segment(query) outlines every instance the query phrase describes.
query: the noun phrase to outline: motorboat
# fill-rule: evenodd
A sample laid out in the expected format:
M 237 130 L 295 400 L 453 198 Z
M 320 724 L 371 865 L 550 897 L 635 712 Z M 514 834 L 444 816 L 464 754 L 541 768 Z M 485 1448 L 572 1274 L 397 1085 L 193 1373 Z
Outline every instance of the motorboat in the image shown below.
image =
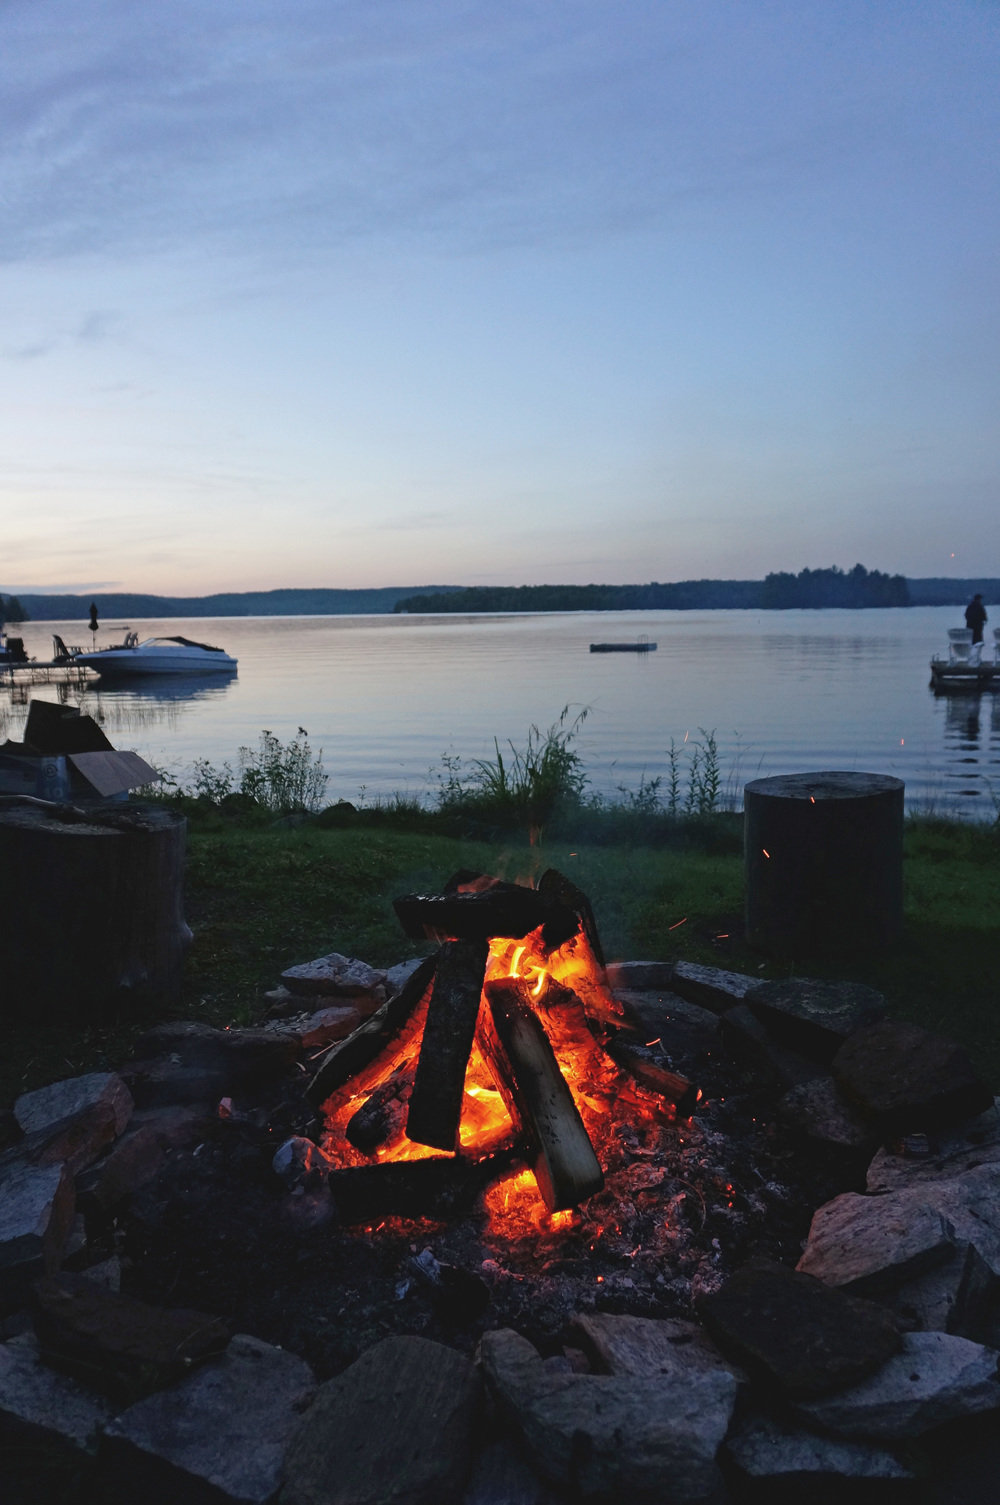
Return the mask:
M 104 676 L 184 675 L 236 671 L 238 660 L 220 648 L 195 641 L 179 635 L 155 637 L 140 641 L 137 633 L 128 630 L 122 643 L 99 649 L 88 650 L 77 647 L 68 647 L 58 635 L 53 635 L 54 661 L 92 668 Z
M 992 659 L 985 656 L 987 646 L 984 642 L 974 643 L 972 630 L 967 628 L 955 628 L 948 631 L 949 643 L 949 656 L 934 655 L 930 663 L 932 687 L 936 689 L 967 689 L 1000 688 L 1000 629 L 993 629 L 994 642 Z

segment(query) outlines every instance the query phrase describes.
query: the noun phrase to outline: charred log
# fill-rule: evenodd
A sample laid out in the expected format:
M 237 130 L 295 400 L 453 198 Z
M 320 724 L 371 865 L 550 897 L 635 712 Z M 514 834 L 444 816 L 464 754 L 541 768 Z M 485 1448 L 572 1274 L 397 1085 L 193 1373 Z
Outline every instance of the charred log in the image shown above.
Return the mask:
M 450 1152 L 457 1150 L 466 1071 L 474 1037 L 489 953 L 488 942 L 484 939 L 449 942 L 442 947 L 433 986 L 407 1118 L 406 1134 L 409 1140 Z
M 324 1056 L 306 1091 L 307 1101 L 317 1108 L 339 1087 L 373 1061 L 401 1030 L 429 987 L 437 964 L 437 955 L 425 959 L 411 975 L 398 994 L 394 995 L 354 1033 L 336 1044 Z
M 538 884 L 538 892 L 571 910 L 576 914 L 594 957 L 603 974 L 606 964 L 596 921 L 588 896 L 557 869 L 550 868 L 542 876 Z
M 570 1090 L 562 1074 L 543 1025 L 529 1003 L 526 988 L 520 979 L 508 978 L 489 982 L 486 987 L 488 1007 L 481 1015 L 480 1042 L 515 1125 L 531 1147 L 531 1162 L 540 1192 L 550 1212 L 574 1207 L 603 1187 L 603 1174 Z
M 408 1063 L 376 1089 L 346 1125 L 345 1136 L 352 1145 L 363 1153 L 370 1154 L 395 1135 L 404 1125 L 412 1083 Z
M 674 1106 L 678 1118 L 689 1118 L 694 1111 L 700 1096 L 697 1086 L 686 1077 L 674 1072 L 657 1061 L 650 1050 L 634 1045 L 620 1034 L 607 1040 L 606 1049 L 614 1062 L 641 1086 L 659 1095 Z
M 463 1215 L 470 1210 L 479 1194 L 494 1180 L 508 1173 L 519 1158 L 512 1148 L 475 1161 L 460 1156 L 431 1158 L 412 1161 L 392 1161 L 334 1171 L 329 1176 L 328 1184 L 341 1221 L 347 1225 L 393 1216 L 444 1219 Z
M 579 930 L 579 921 L 573 910 L 536 890 L 512 884 L 498 883 L 479 892 L 461 892 L 430 895 L 409 895 L 396 899 L 393 906 L 404 931 L 410 938 L 422 940 L 483 940 L 498 936 L 520 939 L 541 926 L 543 943 L 550 951 L 564 943 Z

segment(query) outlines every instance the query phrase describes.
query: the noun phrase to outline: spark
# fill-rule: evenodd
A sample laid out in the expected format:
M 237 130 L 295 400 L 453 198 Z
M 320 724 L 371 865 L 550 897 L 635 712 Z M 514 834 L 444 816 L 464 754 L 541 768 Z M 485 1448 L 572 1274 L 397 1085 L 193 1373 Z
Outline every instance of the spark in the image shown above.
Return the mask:
M 770 859 L 770 855 L 767 850 L 762 848 L 763 854 L 766 858 Z
M 682 925 L 687 922 L 687 917 L 686 917 L 675 924 L 668 927 L 671 931 L 676 928 L 678 928 Z

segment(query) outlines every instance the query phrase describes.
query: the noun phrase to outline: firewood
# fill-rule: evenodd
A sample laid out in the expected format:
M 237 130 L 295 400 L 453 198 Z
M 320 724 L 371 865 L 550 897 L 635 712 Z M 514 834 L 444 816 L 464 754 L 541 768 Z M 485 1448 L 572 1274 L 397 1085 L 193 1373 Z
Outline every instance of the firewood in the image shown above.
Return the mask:
M 406 1117 L 411 1079 L 407 1063 L 371 1094 L 359 1110 L 351 1117 L 346 1126 L 345 1137 L 356 1148 L 367 1154 L 372 1152 L 385 1143 L 402 1127 Z
M 606 963 L 593 910 L 588 896 L 560 871 L 551 867 L 542 876 L 538 884 L 539 893 L 558 902 L 576 913 L 595 959 L 603 974 Z
M 688 1118 L 694 1112 L 700 1093 L 695 1083 L 655 1061 L 650 1053 L 629 1043 L 621 1036 L 614 1036 L 607 1041 L 606 1048 L 611 1058 L 641 1086 L 661 1096 L 674 1106 L 677 1118 Z
M 437 964 L 437 954 L 425 959 L 411 975 L 398 994 L 394 995 L 353 1034 L 333 1046 L 324 1056 L 305 1094 L 310 1104 L 316 1109 L 341 1085 L 375 1059 L 399 1032 L 428 989 Z
M 413 939 L 459 940 L 481 940 L 498 936 L 520 939 L 541 926 L 543 943 L 549 951 L 559 946 L 577 932 L 580 922 L 573 910 L 536 890 L 512 884 L 498 883 L 480 892 L 403 896 L 393 901 L 393 907 L 406 934 Z
M 457 1149 L 466 1071 L 474 1037 L 489 953 L 488 942 L 484 939 L 448 942 L 441 949 L 423 1035 L 407 1120 L 406 1135 L 412 1141 L 451 1152 Z
M 348 1225 L 393 1216 L 409 1218 L 445 1218 L 467 1213 L 482 1190 L 492 1181 L 508 1173 L 519 1159 L 513 1148 L 507 1148 L 475 1161 L 461 1156 L 442 1156 L 410 1161 L 388 1161 L 368 1166 L 353 1167 L 330 1172 L 328 1184 L 341 1221 Z
M 540 1191 L 550 1212 L 571 1208 L 603 1188 L 603 1174 L 569 1088 L 561 1072 L 544 1027 L 531 1006 L 523 981 L 506 977 L 486 984 L 487 1007 L 481 1014 L 480 1042 L 515 1125 L 531 1146 L 532 1166 Z

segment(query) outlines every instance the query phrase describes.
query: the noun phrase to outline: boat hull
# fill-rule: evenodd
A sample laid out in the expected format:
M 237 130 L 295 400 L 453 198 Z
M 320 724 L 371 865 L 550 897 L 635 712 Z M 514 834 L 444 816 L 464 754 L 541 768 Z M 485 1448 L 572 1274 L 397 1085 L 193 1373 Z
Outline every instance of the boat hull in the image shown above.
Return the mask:
M 238 661 L 226 654 L 188 651 L 183 649 L 144 650 L 140 649 L 115 649 L 74 656 L 72 663 L 92 668 L 104 676 L 127 677 L 143 677 L 153 675 L 188 675 L 200 673 L 214 674 L 237 671 Z

